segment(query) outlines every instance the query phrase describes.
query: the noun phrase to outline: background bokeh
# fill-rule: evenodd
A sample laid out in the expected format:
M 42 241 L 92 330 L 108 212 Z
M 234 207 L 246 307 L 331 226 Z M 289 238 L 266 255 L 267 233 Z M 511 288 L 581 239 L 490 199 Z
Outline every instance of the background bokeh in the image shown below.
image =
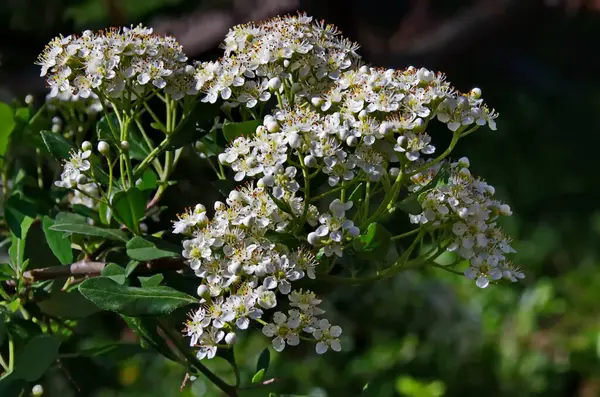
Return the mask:
M 600 397 L 600 166 L 597 161 L 600 144 L 600 60 L 597 43 L 600 36 L 600 1 L 584 0 L 413 0 L 234 0 L 3 0 L 0 10 L 0 99 L 8 100 L 31 93 L 43 101 L 44 85 L 34 61 L 46 42 L 57 34 L 141 22 L 176 36 L 190 57 L 202 59 L 218 57 L 218 45 L 231 25 L 300 9 L 338 25 L 346 35 L 362 44 L 361 53 L 368 62 L 387 67 L 421 66 L 443 71 L 461 91 L 480 86 L 487 102 L 499 112 L 498 131 L 481 130 L 459 145 L 457 154 L 471 158 L 472 170 L 496 186 L 499 196 L 510 204 L 516 214 L 503 225 L 515 237 L 516 262 L 521 263 L 527 278 L 520 284 L 503 283 L 481 290 L 464 278 L 441 272 L 408 272 L 377 285 L 339 289 L 323 289 L 332 319 L 344 327 L 344 352 L 317 357 L 308 345 L 273 355 L 268 375 L 278 379 L 270 391 L 306 396 L 491 396 Z M 202 378 L 189 383 L 180 391 L 185 371 L 145 349 L 120 349 L 101 358 L 64 358 L 42 381 L 47 396 L 219 396 Z M 166 199 L 171 214 L 199 201 L 209 205 L 215 198 L 204 195 L 207 176 L 191 158 L 180 163 L 181 182 Z M 99 314 L 79 323 L 72 344 L 92 344 L 91 336 L 128 342 L 134 337 L 115 315 Z M 258 336 L 242 340 L 236 352 L 246 378 L 251 377 L 257 356 L 269 341 Z M 227 372 L 227 365 L 217 360 L 209 365 Z M 246 393 L 249 397 L 266 395 L 265 390 Z

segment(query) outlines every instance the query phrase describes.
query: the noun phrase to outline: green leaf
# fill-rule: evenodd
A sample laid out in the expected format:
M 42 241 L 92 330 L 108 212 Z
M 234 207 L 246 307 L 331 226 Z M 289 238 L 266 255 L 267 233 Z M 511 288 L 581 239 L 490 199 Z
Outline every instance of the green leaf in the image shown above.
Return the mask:
M 219 106 L 206 103 L 198 103 L 194 109 L 184 121 L 182 125 L 177 128 L 170 137 L 166 150 L 175 150 L 202 138 L 211 130 L 215 123 L 215 118 L 219 115 L 220 111 Z
M 141 238 L 143 237 L 136 236 L 127 243 L 126 247 L 128 256 L 132 259 L 139 261 L 147 261 L 167 257 L 176 257 L 180 256 L 180 247 L 178 246 L 172 245 L 165 241 L 157 238 L 151 237 Z
M 9 264 L 0 264 L 0 281 L 6 281 L 15 278 L 15 273 L 13 269 L 11 268 Z M 0 344 L 1 346 L 1 341 Z
M 64 292 L 59 289 L 52 292 L 49 299 L 44 300 L 37 302 L 37 305 L 44 314 L 63 319 L 79 319 L 87 317 L 100 311 L 99 308 L 91 302 L 82 296 L 78 290 L 74 290 L 69 292 Z
M 126 269 L 118 265 L 113 263 L 108 263 L 102 270 L 101 274 L 105 277 L 109 278 L 114 281 L 121 285 L 124 284 L 127 277 Z
M 267 231 L 264 237 L 274 243 L 278 243 L 286 246 L 289 248 L 294 249 L 299 246 L 299 241 L 293 234 L 287 233 L 283 233 L 272 231 Z
M 270 351 L 268 347 L 265 347 L 259 356 L 258 360 L 257 361 L 256 370 L 257 372 L 261 370 L 262 369 L 265 373 L 268 369 L 270 364 Z
M 73 223 L 58 223 L 58 219 L 56 223 L 50 227 L 51 230 L 89 236 L 100 237 L 112 240 L 117 240 L 125 242 L 129 241 L 126 233 L 118 229 L 112 229 L 102 228 L 85 224 Z
M 148 346 L 152 347 L 166 357 L 174 361 L 178 361 L 178 359 L 168 346 L 165 341 L 160 335 L 157 330 L 158 323 L 157 319 L 146 317 L 131 317 L 122 315 L 121 316 L 130 328 L 139 336 L 144 347 Z
M 15 125 L 15 120 L 12 108 L 6 103 L 0 102 L 0 156 L 4 156 L 7 150 L 10 136 L 14 129 Z
M 119 132 L 120 128 L 118 120 L 115 114 L 111 113 L 108 117 L 104 116 L 100 118 L 96 124 L 96 132 L 98 140 L 108 141 L 113 143 L 120 142 Z
M 60 262 L 64 265 L 71 264 L 73 261 L 73 254 L 70 239 L 62 237 L 64 233 L 49 229 L 55 224 L 54 220 L 47 216 L 44 216 L 42 224 L 45 237 L 49 247 Z
M 15 119 L 20 121 L 24 123 L 28 123 L 30 119 L 31 115 L 31 112 L 29 108 L 25 107 L 21 107 L 15 110 Z
M 88 224 L 86 217 L 82 216 L 82 215 L 69 212 L 60 212 L 56 215 L 55 219 L 55 223 L 83 224 L 86 225 Z
M 127 190 L 117 192 L 112 199 L 112 207 L 114 211 L 113 217 L 132 231 L 137 231 L 140 219 L 144 216 L 146 207 L 146 199 L 145 194 L 140 191 L 137 187 L 132 187 Z
M 51 366 L 58 356 L 60 341 L 49 335 L 40 335 L 30 340 L 22 352 L 17 358 L 14 373 L 17 378 L 25 380 L 32 383 L 42 377 L 47 369 Z
M 127 278 L 131 274 L 132 274 L 135 269 L 139 266 L 140 262 L 138 261 L 132 260 L 127 264 L 125 268 Z
M 143 191 L 150 190 L 154 190 L 158 185 L 158 178 L 155 172 L 151 169 L 146 169 L 142 175 L 142 177 L 136 181 L 136 186 L 139 190 Z
M 141 277 L 143 276 L 138 277 L 140 283 L 143 288 L 159 286 L 162 281 L 163 281 L 164 277 L 162 274 L 155 274 L 155 275 L 148 277 Z
M 391 239 L 392 235 L 385 227 L 377 223 L 371 223 L 365 231 L 360 235 L 358 239 L 353 242 L 354 249 L 363 256 L 372 259 L 379 260 L 383 260 L 388 253 L 388 250 L 392 241 Z
M 252 378 L 251 382 L 254 383 L 259 383 L 261 382 L 263 378 L 265 373 L 265 369 L 260 369 L 260 370 L 256 372 Z
M 142 288 L 123 286 L 106 277 L 99 277 L 86 280 L 79 285 L 79 291 L 88 299 L 102 309 L 116 312 L 125 316 L 135 317 L 144 316 L 158 316 L 168 314 L 177 308 L 193 303 L 197 303 L 199 301 L 191 296 L 171 288 L 162 286 L 160 287 Z
M 112 211 L 110 207 L 104 202 L 101 202 L 98 207 L 98 215 L 100 219 L 101 222 L 106 225 L 110 225 L 112 216 Z
M 12 194 L 5 203 L 4 212 L 5 219 L 9 228 L 17 238 L 25 238 L 27 231 L 37 214 L 37 211 L 34 203 L 18 194 Z
M 5 312 L 4 310 L 0 309 L 0 345 L 1 347 L 4 342 L 4 341 L 6 334 L 7 329 L 6 328 L 6 321 L 8 316 Z
M 74 148 L 71 143 L 58 133 L 53 132 L 44 130 L 40 132 L 43 140 L 48 150 L 53 157 L 57 160 L 61 161 L 70 158 L 70 153 Z
M 0 379 L 0 396 L 5 397 L 18 397 L 22 396 L 27 383 L 25 380 L 17 378 L 14 372 L 9 373 L 5 373 Z
M 238 137 L 243 136 L 249 137 L 255 134 L 257 128 L 262 124 L 262 120 L 250 120 L 250 121 L 231 123 L 227 123 L 223 124 L 223 134 L 226 140 L 230 142 L 234 140 Z

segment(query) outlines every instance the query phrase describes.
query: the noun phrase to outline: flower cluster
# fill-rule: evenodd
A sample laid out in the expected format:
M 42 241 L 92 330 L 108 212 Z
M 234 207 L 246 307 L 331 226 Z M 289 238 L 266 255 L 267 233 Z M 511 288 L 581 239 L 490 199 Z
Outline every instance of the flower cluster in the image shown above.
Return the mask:
M 473 177 L 469 169 L 470 164 L 468 158 L 461 158 L 458 162 L 446 164 L 449 172 L 448 178 L 441 184 L 429 190 L 423 196 L 419 195 L 423 212 L 416 215 L 410 215 L 411 222 L 436 227 L 449 227 L 452 241 L 446 250 L 455 252 L 462 258 L 469 260 L 470 266 L 465 272 L 465 276 L 476 281 L 477 287 L 486 288 L 491 280 L 497 280 L 503 277 L 512 281 L 524 278 L 524 274 L 507 260 L 506 255 L 516 251 L 510 245 L 511 241 L 496 224 L 499 216 L 508 216 L 512 214 L 510 207 L 493 198 L 496 189 L 481 179 Z M 420 188 L 429 184 L 444 167 L 438 165 L 412 176 L 413 187 Z
M 133 99 L 131 94 L 138 97 L 143 96 L 153 88 L 164 89 L 168 86 L 180 95 L 187 93 L 196 93 L 186 70 L 187 59 L 180 46 L 173 37 L 153 35 L 151 30 L 140 25 L 135 27 L 96 32 L 84 31 L 81 36 L 72 35 L 65 37 L 59 36 L 51 41 L 40 56 L 37 63 L 41 66 L 41 76 L 47 76 L 51 96 L 55 96 L 62 92 L 67 92 L 75 97 L 87 98 L 98 92 L 114 97 Z
M 292 89 L 295 95 L 300 97 L 316 90 L 321 90 L 344 71 L 357 64 L 359 58 L 356 52 L 358 45 L 342 37 L 334 26 L 313 22 L 311 17 L 301 14 L 295 16 L 278 17 L 259 23 L 251 23 L 236 26 L 229 31 L 223 45 L 225 53 L 223 58 L 215 62 L 208 62 L 198 65 L 196 73 L 196 88 L 206 93 L 204 100 L 213 103 L 220 97 L 234 105 L 243 104 L 249 108 L 254 108 L 258 103 L 268 101 L 273 93 L 280 94 L 286 84 L 293 84 Z
M 273 338 L 274 349 L 282 350 L 285 344 L 294 345 L 298 343 L 298 334 L 301 330 L 312 333 L 318 342 L 336 349 L 340 345 L 335 339 L 340 332 L 337 328 L 326 326 L 318 316 L 324 312 L 316 306 L 321 302 L 312 292 L 292 290 L 292 283 L 306 276 L 315 278 L 316 259 L 308 249 L 292 248 L 278 242 L 277 236 L 286 231 L 294 217 L 299 215 L 303 208 L 301 199 L 297 201 L 298 205 L 290 214 L 280 209 L 263 187 L 250 185 L 230 193 L 225 203 L 216 202 L 214 216 L 210 220 L 206 215 L 206 207 L 199 205 L 182 215 L 174 225 L 174 232 L 191 237 L 183 242 L 183 255 L 196 275 L 203 280 L 197 291 L 202 300 L 202 306 L 190 316 L 185 332 L 191 339 L 191 344 L 199 347 L 198 356 L 212 358 L 216 354 L 217 346 L 223 339 L 227 344 L 234 344 L 236 331 L 248 329 L 251 319 L 266 325 L 262 318 L 266 310 L 275 308 L 278 304 L 278 294 L 287 295 L 291 309 L 287 317 L 281 312 L 274 313 L 272 324 L 263 326 L 263 334 Z M 319 344 L 318 351 L 324 351 L 323 345 Z

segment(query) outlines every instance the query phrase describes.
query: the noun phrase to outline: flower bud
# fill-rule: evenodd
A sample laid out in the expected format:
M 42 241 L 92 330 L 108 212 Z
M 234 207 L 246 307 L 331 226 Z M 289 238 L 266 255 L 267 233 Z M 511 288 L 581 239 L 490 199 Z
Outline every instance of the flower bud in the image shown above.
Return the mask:
M 199 152 L 204 152 L 206 147 L 206 145 L 201 141 L 197 141 L 194 146 L 195 150 Z
M 128 141 L 122 141 L 121 140 L 120 147 L 123 152 L 128 152 L 130 148 L 130 145 Z
M 312 155 L 308 155 L 304 157 L 304 164 L 308 167 L 316 167 L 317 165 L 317 159 Z
M 507 204 L 503 204 L 499 206 L 499 210 L 500 214 L 506 216 L 510 216 L 512 215 L 512 211 L 509 205 Z
M 366 110 L 364 109 L 362 109 L 358 114 L 358 118 L 361 119 L 365 119 L 367 116 L 368 115 Z
M 61 125 L 59 124 L 53 124 L 52 127 L 52 132 L 57 133 L 59 133 L 61 130 Z
M 33 95 L 29 94 L 27 95 L 26 95 L 24 100 L 27 105 L 31 105 L 33 103 L 34 99 Z
M 293 148 L 299 148 L 302 142 L 301 136 L 297 133 L 295 132 L 291 132 L 288 137 L 288 141 L 289 145 Z
M 470 166 L 470 162 L 468 158 L 466 157 L 461 157 L 458 161 L 458 166 L 462 168 L 467 168 Z
M 97 148 L 100 153 L 106 157 L 110 157 L 110 148 L 109 144 L 105 141 L 100 141 L 98 144 Z
M 491 196 L 495 194 L 495 189 L 494 187 L 490 185 L 486 185 L 485 190 L 487 194 Z
M 83 151 L 87 151 L 92 149 L 92 145 L 91 142 L 87 141 L 84 141 L 81 146 L 81 148 Z
M 461 168 L 458 173 L 460 177 L 465 178 L 469 178 L 471 175 L 471 173 L 468 168 Z
M 422 68 L 417 71 L 416 76 L 420 81 L 421 82 L 428 83 L 432 81 L 434 77 L 434 73 L 424 68 Z
M 197 204 L 194 209 L 194 213 L 199 213 L 206 212 L 206 208 L 205 206 L 201 204 Z
M 476 87 L 475 87 L 470 91 L 470 95 L 476 99 L 478 99 L 480 98 L 482 94 L 482 90 L 480 88 Z
M 424 120 L 422 118 L 418 118 L 413 122 L 412 126 L 412 130 L 415 132 L 423 132 L 425 128 L 426 124 Z
M 52 118 L 52 123 L 55 124 L 60 124 L 58 125 L 62 124 L 62 119 L 60 117 L 56 116 Z
M 280 89 L 282 83 L 280 78 L 278 77 L 274 77 L 270 79 L 267 84 L 268 89 L 272 91 L 276 91 Z
M 88 178 L 84 175 L 82 174 L 77 177 L 77 183 L 81 185 L 88 183 Z
M 399 175 L 400 169 L 401 168 L 395 167 L 389 169 L 389 173 L 392 178 L 396 178 Z
M 197 292 L 198 296 L 205 299 L 209 299 L 210 297 L 209 287 L 203 284 L 202 284 L 198 287 Z
M 277 122 L 274 118 L 272 118 L 268 120 L 265 120 L 265 126 L 267 130 L 268 131 L 272 133 L 276 132 L 280 130 L 279 124 Z
M 289 67 L 290 63 L 291 62 L 287 59 L 286 58 L 283 62 L 283 66 L 286 68 Z
M 364 65 L 360 67 L 359 70 L 360 73 L 364 74 L 369 72 L 369 67 L 366 65 Z
M 317 96 L 318 97 L 314 97 L 310 100 L 312 105 L 316 107 L 320 107 L 322 105 L 323 101 L 323 99 L 322 98 Z
M 358 144 L 359 141 L 357 137 L 355 136 L 350 136 L 346 138 L 346 142 L 348 146 L 352 147 Z
M 226 209 L 226 205 L 222 202 L 220 201 L 216 201 L 214 204 L 214 210 L 217 211 L 225 210 Z
M 225 342 L 229 345 L 231 345 L 235 343 L 237 338 L 235 333 L 233 332 L 229 332 L 225 337 Z
M 44 392 L 42 385 L 38 384 L 36 384 L 32 389 L 31 394 L 36 397 L 41 396 Z

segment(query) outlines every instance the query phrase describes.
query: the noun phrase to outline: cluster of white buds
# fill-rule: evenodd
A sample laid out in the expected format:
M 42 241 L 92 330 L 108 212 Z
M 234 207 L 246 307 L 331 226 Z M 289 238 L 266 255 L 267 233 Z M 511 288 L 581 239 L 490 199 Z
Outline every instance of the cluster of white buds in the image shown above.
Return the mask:
M 216 62 L 208 62 L 198 65 L 196 73 L 196 88 L 206 94 L 204 101 L 215 103 L 219 97 L 230 102 L 230 106 L 235 106 L 241 103 L 250 108 L 254 108 L 258 103 L 268 101 L 274 94 L 279 95 L 287 85 L 297 97 L 317 90 L 321 91 L 341 74 L 345 70 L 357 64 L 359 58 L 356 52 L 358 45 L 342 37 L 334 26 L 313 22 L 312 18 L 304 14 L 294 16 L 277 17 L 260 23 L 250 23 L 236 26 L 229 31 L 223 45 L 225 56 Z
M 87 98 L 83 98 L 78 95 L 74 95 L 69 91 L 62 91 L 53 96 L 49 94 L 46 97 L 46 104 L 49 110 L 55 112 L 59 112 L 62 110 L 70 111 L 72 110 L 79 111 L 87 115 L 94 115 L 102 111 L 102 105 L 98 97 L 95 93 L 91 93 Z
M 411 222 L 431 226 L 435 228 L 446 228 L 450 231 L 451 242 L 446 250 L 456 252 L 458 256 L 469 261 L 471 265 L 465 271 L 465 276 L 476 281 L 477 286 L 484 288 L 488 286 L 490 281 L 497 280 L 503 277 L 512 281 L 524 278 L 523 273 L 507 259 L 506 255 L 516 252 L 511 246 L 511 241 L 503 232 L 497 223 L 500 216 L 508 216 L 512 214 L 510 207 L 494 198 L 495 188 L 479 178 L 473 177 L 469 169 L 470 161 L 464 157 L 454 163 L 439 164 L 412 176 L 414 192 L 430 183 L 443 168 L 448 168 L 449 176 L 419 197 L 423 212 L 416 215 L 410 215 Z
M 87 98 L 99 92 L 112 97 L 119 97 L 129 100 L 141 97 L 155 89 L 165 89 L 169 87 L 180 95 L 187 93 L 195 94 L 196 92 L 185 72 L 187 58 L 181 47 L 173 37 L 153 35 L 151 30 L 140 25 L 135 27 L 94 32 L 87 30 L 79 36 L 72 35 L 65 37 L 59 36 L 51 41 L 40 56 L 37 63 L 41 66 L 41 76 L 47 76 L 51 96 L 55 96 L 62 92 L 81 98 Z M 191 83 L 187 85 L 177 79 L 182 79 Z
M 210 220 L 206 215 L 205 207 L 200 205 L 180 216 L 174 225 L 174 232 L 191 237 L 183 241 L 183 254 L 191 268 L 202 281 L 198 289 L 202 304 L 198 310 L 191 314 L 185 332 L 191 339 L 191 344 L 198 347 L 198 358 L 214 358 L 219 343 L 223 340 L 228 344 L 235 343 L 237 331 L 247 329 L 252 319 L 264 325 L 263 332 L 266 336 L 273 337 L 273 347 L 281 351 L 286 344 L 295 345 L 299 340 L 297 334 L 301 330 L 312 333 L 318 342 L 318 350 L 324 351 L 322 342 L 336 350 L 340 345 L 335 336 L 342 332 L 335 328 L 323 327 L 322 319 L 318 316 L 325 313 L 317 307 L 320 302 L 311 291 L 293 291 L 292 283 L 304 277 L 315 278 L 316 259 L 309 249 L 298 247 L 291 248 L 279 242 L 277 236 L 287 231 L 294 216 L 300 215 L 303 204 L 301 199 L 296 200 L 297 205 L 291 214 L 279 208 L 263 187 L 250 185 L 230 193 L 225 203 L 216 202 L 214 216 Z M 291 306 L 297 308 L 290 311 L 289 318 L 278 312 L 273 315 L 273 324 L 269 325 L 262 319 L 266 310 L 278 307 L 278 295 L 287 295 Z

